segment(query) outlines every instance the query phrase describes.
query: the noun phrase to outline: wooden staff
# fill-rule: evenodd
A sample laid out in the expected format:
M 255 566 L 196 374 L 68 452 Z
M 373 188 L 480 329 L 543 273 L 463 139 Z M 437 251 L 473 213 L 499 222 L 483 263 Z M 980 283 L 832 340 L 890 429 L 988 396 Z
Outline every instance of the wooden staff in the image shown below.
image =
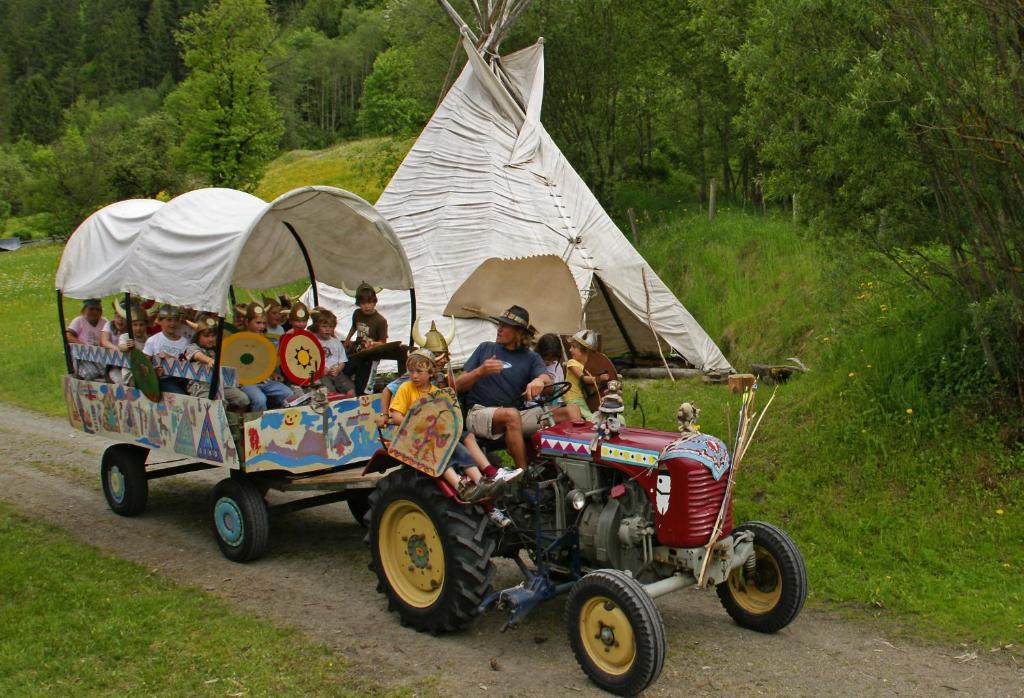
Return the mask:
M 705 553 L 697 579 L 697 588 L 704 588 L 707 583 L 706 575 L 713 548 L 722 529 L 735 481 L 735 475 L 749 445 L 769 407 L 775 398 L 777 387 L 754 423 L 754 417 L 758 414 L 752 409 L 757 386 L 752 375 L 745 374 L 736 377 L 742 384 L 746 384 L 744 388 L 732 461 L 728 480 L 719 513 L 705 549 Z
M 646 275 L 646 268 L 642 268 L 642 277 L 645 294 L 646 315 L 646 319 L 648 326 L 651 330 L 655 340 L 656 345 L 664 366 L 673 383 L 676 380 L 668 364 L 662 349 L 659 337 L 653 326 L 650 303 L 650 295 Z

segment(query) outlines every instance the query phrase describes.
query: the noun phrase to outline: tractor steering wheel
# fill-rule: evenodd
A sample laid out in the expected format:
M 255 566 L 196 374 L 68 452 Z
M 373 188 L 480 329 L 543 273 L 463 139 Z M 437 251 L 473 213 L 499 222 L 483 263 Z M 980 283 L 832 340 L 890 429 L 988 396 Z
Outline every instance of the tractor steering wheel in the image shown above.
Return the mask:
M 571 390 L 572 384 L 567 381 L 563 381 L 550 384 L 544 388 L 541 392 L 534 400 L 536 404 L 542 406 L 550 404 L 563 396 Z

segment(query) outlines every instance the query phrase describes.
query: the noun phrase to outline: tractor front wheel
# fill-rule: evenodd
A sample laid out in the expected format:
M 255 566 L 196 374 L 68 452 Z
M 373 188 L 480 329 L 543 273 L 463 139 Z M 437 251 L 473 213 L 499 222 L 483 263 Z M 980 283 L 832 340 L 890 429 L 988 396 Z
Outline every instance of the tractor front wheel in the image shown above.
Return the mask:
M 738 625 L 758 632 L 773 633 L 785 627 L 794 620 L 801 610 L 807 595 L 807 574 L 802 556 L 796 545 L 786 533 L 773 525 L 761 522 L 750 522 L 737 527 L 733 532 L 750 531 L 754 533 L 754 564 L 745 564 L 733 570 L 728 579 L 715 587 L 722 605 Z
M 387 596 L 390 610 L 398 612 L 401 622 L 418 630 L 435 634 L 462 628 L 475 616 L 477 607 L 490 591 L 495 570 L 491 557 L 496 543 L 486 530 L 487 519 L 480 508 L 460 506 L 445 497 L 430 478 L 410 468 L 402 468 L 392 472 L 379 482 L 370 496 L 367 539 L 371 557 L 370 569 L 376 573 L 378 580 L 377 590 Z
M 657 679 L 663 668 L 666 650 L 663 622 L 653 599 L 635 579 L 618 570 L 604 569 L 587 574 L 571 590 L 566 604 L 565 621 L 570 644 L 578 663 L 590 679 L 602 689 L 618 695 L 631 696 L 640 693 Z

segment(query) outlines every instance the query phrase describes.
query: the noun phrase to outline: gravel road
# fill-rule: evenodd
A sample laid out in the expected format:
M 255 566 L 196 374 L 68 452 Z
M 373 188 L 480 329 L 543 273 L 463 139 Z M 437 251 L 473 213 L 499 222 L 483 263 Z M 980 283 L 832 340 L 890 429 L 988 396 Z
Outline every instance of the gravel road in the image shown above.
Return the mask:
M 209 531 L 205 510 L 206 496 L 223 471 L 214 470 L 152 481 L 148 511 L 138 518 L 121 518 L 105 507 L 97 469 L 106 440 L 76 432 L 66 422 L 0 404 L 0 499 L 33 517 L 66 529 L 72 536 L 109 554 L 132 560 L 174 580 L 220 596 L 239 609 L 297 629 L 326 644 L 374 680 L 425 693 L 474 696 L 601 695 L 579 670 L 568 646 L 561 618 L 563 604 L 559 599 L 539 608 L 520 628 L 500 633 L 503 617 L 495 612 L 480 618 L 466 632 L 433 638 L 402 627 L 375 589 L 361 530 L 342 503 L 304 511 L 273 520 L 269 550 L 262 560 L 242 565 L 223 559 Z M 912 632 L 895 635 L 870 619 L 850 621 L 826 611 L 807 608 L 791 626 L 769 637 L 735 627 L 712 592 L 685 590 L 657 600 L 666 626 L 669 650 L 663 674 L 646 695 L 711 695 L 876 696 L 905 695 L 1024 696 L 1024 663 L 1019 650 L 921 643 L 907 638 Z M 510 586 L 519 581 L 512 563 L 499 560 L 497 585 Z

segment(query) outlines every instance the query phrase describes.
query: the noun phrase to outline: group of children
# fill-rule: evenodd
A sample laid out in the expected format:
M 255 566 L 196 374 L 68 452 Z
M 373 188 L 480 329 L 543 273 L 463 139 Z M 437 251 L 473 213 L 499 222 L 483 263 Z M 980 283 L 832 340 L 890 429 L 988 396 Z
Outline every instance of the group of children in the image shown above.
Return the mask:
M 357 290 L 351 328 L 344 341 L 337 338 L 337 315 L 323 307 L 307 308 L 303 303 L 269 299 L 236 308 L 235 323 L 238 329 L 268 335 L 281 342 L 287 332 L 308 329 L 316 335 L 325 351 L 325 370 L 320 382 L 329 391 L 348 397 L 363 389 L 369 372 L 359 361 L 349 362 L 346 349 L 356 352 L 387 342 L 387 321 L 376 309 L 376 291 L 364 282 Z M 130 333 L 124 308 L 115 301 L 113 319 L 105 321 L 100 300 L 85 300 L 81 315 L 73 319 L 66 330 L 68 342 L 96 345 L 127 353 L 143 340 L 143 353 L 154 358 L 184 359 L 208 366 L 214 366 L 219 317 L 206 313 L 190 313 L 185 319 L 180 308 L 161 304 L 155 312 L 156 328 L 150 327 L 147 309 L 142 303 L 132 303 Z M 600 402 L 600 386 L 617 377 L 613 363 L 597 349 L 597 333 L 584 329 L 570 338 L 565 346 L 558 334 L 541 335 L 535 347 L 554 383 L 568 380 L 572 387 L 563 398 L 567 404 L 577 405 L 588 420 Z M 446 384 L 447 350 L 437 355 L 426 349 L 417 349 L 408 355 L 407 374 L 391 382 L 383 391 L 381 412 L 377 425 L 400 424 L 413 404 Z M 470 432 L 464 431 L 443 477 L 464 501 L 475 501 L 493 496 L 524 471 L 494 468 Z M 227 408 L 239 411 L 259 411 L 283 405 L 301 394 L 305 385 L 290 384 L 279 373 L 256 385 L 222 388 Z M 101 366 L 78 360 L 75 373 L 81 378 L 132 385 L 131 370 L 116 366 Z M 209 391 L 209 383 L 158 374 L 162 392 L 205 396 Z M 508 526 L 512 520 L 501 510 L 485 502 L 489 517 L 500 526 Z M 569 359 L 562 366 L 566 345 Z
M 102 304 L 97 298 L 84 301 L 81 313 L 70 322 L 66 330 L 67 342 L 99 346 L 126 354 L 140 344 L 143 353 L 152 358 L 192 361 L 207 366 L 214 366 L 219 317 L 162 304 L 153 312 L 154 326 L 149 324 L 152 302 L 131 302 L 131 332 L 124 306 L 115 300 L 113 318 L 104 319 Z M 357 291 L 358 308 L 353 314 L 352 326 L 344 342 L 336 337 L 337 316 L 325 308 L 317 307 L 310 310 L 301 302 L 290 302 L 286 296 L 236 307 L 235 323 L 236 329 L 268 335 L 277 343 L 290 331 L 307 329 L 316 335 L 325 351 L 325 370 L 321 382 L 329 391 L 348 398 L 364 388 L 369 372 L 360 360 L 349 363 L 346 348 L 357 352 L 387 340 L 387 322 L 376 310 L 376 290 L 364 282 Z M 279 407 L 301 395 L 307 384 L 291 384 L 279 372 L 259 384 L 222 389 L 229 410 L 261 412 L 269 407 Z M 134 386 L 131 371 L 124 367 L 77 359 L 75 366 L 76 377 Z M 160 392 L 203 396 L 209 393 L 209 383 L 165 375 L 158 369 Z

